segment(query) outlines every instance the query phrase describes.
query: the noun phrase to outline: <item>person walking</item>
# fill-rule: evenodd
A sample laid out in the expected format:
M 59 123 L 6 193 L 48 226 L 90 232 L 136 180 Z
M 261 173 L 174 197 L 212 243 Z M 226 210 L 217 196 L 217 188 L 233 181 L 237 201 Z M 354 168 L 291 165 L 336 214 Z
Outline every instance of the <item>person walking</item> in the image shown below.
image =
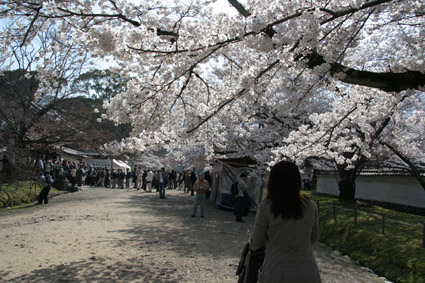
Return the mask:
M 80 165 L 77 170 L 76 175 L 77 184 L 80 188 L 82 186 L 83 182 L 83 173 L 84 175 L 83 167 L 84 166 Z
M 212 178 L 209 171 L 206 171 L 205 174 L 205 180 L 207 180 L 209 184 L 209 187 L 213 186 L 212 185 Z
M 302 186 L 299 168 L 293 162 L 282 161 L 272 167 L 267 184 L 267 198 L 258 206 L 253 231 L 250 240 L 250 250 L 255 251 L 266 248 L 264 263 L 258 274 L 258 282 L 262 283 L 287 282 L 317 283 L 321 282 L 320 276 L 311 245 L 319 241 L 319 233 L 318 212 L 316 204 L 308 198 L 299 194 Z
M 59 175 L 59 172 L 61 168 L 61 164 L 60 161 L 56 161 L 53 166 L 53 173 L 52 177 L 54 180 L 58 179 Z
M 126 175 L 123 169 L 119 169 L 118 172 L 118 177 L 117 175 L 118 183 L 118 188 L 120 189 L 124 189 L 125 175 L 126 177 Z
M 212 178 L 209 171 L 206 171 L 205 174 L 205 181 L 206 179 L 209 185 L 209 189 L 206 193 L 206 198 L 209 198 L 211 194 L 212 182 Z
M 89 175 L 90 177 L 90 184 L 91 186 L 95 186 L 96 184 L 96 168 L 91 167 L 93 168 L 89 169 L 91 170 Z
M 148 174 L 147 172 L 146 181 L 147 185 L 146 186 L 147 192 L 152 192 L 152 187 L 154 175 L 155 174 L 151 171 L 153 170 L 149 170 Z
M 134 167 L 133 170 L 133 176 L 132 181 L 134 184 L 134 188 L 137 189 L 137 179 L 140 168 L 140 167 L 138 168 Z
M 191 189 L 190 186 L 191 188 L 191 176 L 190 172 L 185 172 L 184 174 L 183 191 L 185 193 L 189 193 Z
M 143 170 L 143 173 L 141 177 L 142 179 L 142 189 L 146 192 L 147 189 L 146 188 L 147 183 L 146 185 L 147 170 L 145 170 L 147 169 Z
M 104 186 L 105 188 L 109 188 L 111 185 L 110 171 L 109 169 L 105 169 L 106 174 L 105 177 Z
M 177 176 L 178 180 L 178 186 L 179 190 L 182 190 L 182 188 L 184 177 L 184 172 L 179 172 Z M 184 189 L 183 187 L 183 191 L 184 193 Z
M 106 172 L 105 168 L 101 168 L 99 172 L 99 177 L 97 182 L 97 186 L 99 187 L 103 187 L 105 183 L 106 173 Z
M 142 185 L 142 169 L 140 167 L 137 169 L 136 178 L 136 189 L 139 190 L 141 189 Z
M 190 176 L 191 180 L 191 187 L 190 185 L 191 196 L 194 196 L 194 191 L 193 187 L 195 182 L 196 182 L 198 178 L 197 179 L 197 175 L 195 171 L 195 168 L 193 168 L 193 169 Z
M 177 174 L 173 169 L 169 174 L 169 180 L 168 185 L 169 183 L 168 188 L 171 189 L 177 189 L 177 184 L 176 177 L 177 179 Z
M 205 205 L 206 193 L 209 189 L 209 185 L 207 180 L 205 180 L 205 176 L 202 172 L 199 176 L 199 180 L 196 181 L 193 187 L 193 189 L 196 193 L 196 195 L 194 205 L 192 211 L 192 217 L 195 217 L 197 213 L 197 209 L 200 201 L 200 214 L 202 219 L 205 215 Z
M 160 175 L 161 171 L 160 170 L 156 170 L 156 173 L 155 171 L 152 183 L 153 188 L 159 193 L 159 183 Z
M 125 181 L 125 185 L 126 189 L 129 189 L 130 188 L 130 184 L 132 177 L 132 173 L 131 168 L 127 168 L 126 170 Z
M 111 172 L 111 188 L 115 189 L 117 184 L 118 178 L 118 173 L 114 170 L 116 169 L 112 169 Z
M 53 180 L 50 174 L 48 173 L 47 172 L 44 176 L 41 172 L 40 176 L 39 183 L 42 188 L 42 189 L 39 194 L 38 199 L 38 204 L 42 204 L 44 200 L 44 204 L 48 204 L 48 195 L 50 191 Z
M 160 172 L 159 173 L 159 185 L 158 183 L 159 194 L 160 198 L 165 198 L 165 189 L 168 179 L 168 175 L 166 171 L 165 172 L 165 168 L 161 168 Z
M 70 173 L 71 179 L 71 183 L 72 187 L 75 187 L 77 180 L 77 170 L 75 166 L 73 164 L 71 167 Z
M 244 222 L 242 218 L 244 214 L 245 210 L 245 196 L 247 188 L 247 174 L 245 173 L 241 173 L 236 184 L 238 188 L 238 192 L 236 196 L 236 203 L 235 210 L 236 218 L 236 222 Z

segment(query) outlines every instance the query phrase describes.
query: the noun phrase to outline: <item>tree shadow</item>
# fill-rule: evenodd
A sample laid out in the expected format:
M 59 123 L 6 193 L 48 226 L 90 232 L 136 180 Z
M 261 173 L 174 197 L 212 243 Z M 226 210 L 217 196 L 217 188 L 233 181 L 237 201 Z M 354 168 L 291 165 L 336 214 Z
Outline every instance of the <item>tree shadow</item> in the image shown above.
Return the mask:
M 175 269 L 162 265 L 155 265 L 147 264 L 142 257 L 139 257 L 116 262 L 116 259 L 91 257 L 89 260 L 73 262 L 66 264 L 43 268 L 35 270 L 28 274 L 17 277 L 3 282 L 177 282 L 181 282 L 185 279 L 181 275 L 177 274 Z M 0 278 L 6 275 L 0 273 Z
M 201 256 L 218 258 L 239 257 L 245 244 L 248 241 L 254 220 L 253 216 L 245 218 L 246 223 L 241 223 L 235 222 L 235 217 L 232 211 L 219 210 L 212 200 L 206 200 L 205 205 L 206 216 L 202 219 L 199 215 L 200 208 L 198 206 L 198 212 L 196 217 L 191 217 L 191 214 L 195 198 L 177 191 L 168 193 L 166 199 L 161 199 L 153 193 L 136 196 L 127 201 L 125 205 L 132 208 L 135 213 L 146 213 L 155 217 L 144 217 L 146 223 L 134 223 L 132 228 L 118 231 L 128 235 L 125 241 L 133 241 L 145 247 L 150 247 L 156 249 L 169 249 L 184 257 L 192 257 Z M 126 243 L 117 243 L 119 245 Z

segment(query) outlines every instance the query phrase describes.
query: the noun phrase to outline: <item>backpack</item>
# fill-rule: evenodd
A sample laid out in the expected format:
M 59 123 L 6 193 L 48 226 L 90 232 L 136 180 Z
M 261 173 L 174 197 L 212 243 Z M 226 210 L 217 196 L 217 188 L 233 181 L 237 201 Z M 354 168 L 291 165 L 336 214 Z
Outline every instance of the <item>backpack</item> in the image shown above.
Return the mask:
M 239 191 L 238 186 L 238 182 L 233 182 L 235 183 L 232 183 L 230 191 L 231 191 L 231 192 L 234 196 L 238 195 Z

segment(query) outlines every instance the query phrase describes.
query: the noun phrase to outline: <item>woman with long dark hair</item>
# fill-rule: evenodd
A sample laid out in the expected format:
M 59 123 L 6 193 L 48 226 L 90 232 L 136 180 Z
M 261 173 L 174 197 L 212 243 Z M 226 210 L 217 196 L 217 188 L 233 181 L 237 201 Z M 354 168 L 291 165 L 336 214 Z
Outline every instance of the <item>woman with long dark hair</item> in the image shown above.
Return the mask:
M 300 194 L 302 184 L 299 169 L 293 162 L 281 161 L 272 167 L 267 184 L 267 198 L 258 206 L 253 233 L 250 240 L 250 248 L 254 251 L 266 247 L 266 253 L 263 265 L 259 272 L 258 277 L 259 282 L 271 283 L 276 282 L 282 283 L 287 282 L 307 283 L 314 282 L 321 282 L 319 273 L 312 249 L 312 245 L 318 241 L 319 237 L 318 211 L 314 202 Z

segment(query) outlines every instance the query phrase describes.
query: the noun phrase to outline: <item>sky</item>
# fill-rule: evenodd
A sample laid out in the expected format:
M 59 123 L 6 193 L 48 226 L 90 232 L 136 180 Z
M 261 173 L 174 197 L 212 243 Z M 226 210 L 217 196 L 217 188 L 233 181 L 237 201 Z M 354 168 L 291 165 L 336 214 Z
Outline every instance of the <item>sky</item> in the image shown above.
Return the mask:
M 229 0 L 217 0 L 217 1 L 214 5 L 215 9 L 219 12 L 228 12 L 232 14 L 236 14 L 237 12 L 237 10 L 232 6 L 230 4 L 228 1 Z M 239 4 L 240 2 L 242 5 L 246 3 L 246 0 L 239 0 Z

